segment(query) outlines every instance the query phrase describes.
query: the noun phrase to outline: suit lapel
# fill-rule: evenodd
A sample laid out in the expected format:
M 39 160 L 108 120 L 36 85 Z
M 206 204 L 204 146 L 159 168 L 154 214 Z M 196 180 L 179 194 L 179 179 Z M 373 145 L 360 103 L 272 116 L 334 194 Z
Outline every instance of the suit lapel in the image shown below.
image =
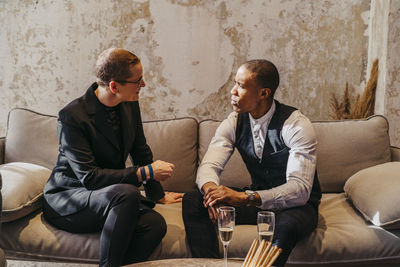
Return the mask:
M 118 150 L 120 150 L 119 145 L 117 138 L 111 128 L 106 121 L 106 113 L 104 108 L 102 104 L 98 100 L 94 92 L 98 86 L 95 82 L 87 91 L 84 97 L 86 103 L 85 107 L 88 114 L 92 121 L 92 125 L 94 125 L 99 132 L 108 139 L 113 146 Z

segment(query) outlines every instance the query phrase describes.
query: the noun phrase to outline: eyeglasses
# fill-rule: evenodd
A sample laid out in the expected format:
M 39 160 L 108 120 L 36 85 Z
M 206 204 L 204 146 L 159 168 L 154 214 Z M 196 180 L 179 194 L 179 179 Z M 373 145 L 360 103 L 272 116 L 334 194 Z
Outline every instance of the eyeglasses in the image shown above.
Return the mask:
M 138 85 L 142 82 L 143 78 L 143 76 L 141 77 L 136 81 L 123 81 L 125 80 L 121 81 L 117 81 L 115 82 L 121 83 L 125 83 L 138 84 Z

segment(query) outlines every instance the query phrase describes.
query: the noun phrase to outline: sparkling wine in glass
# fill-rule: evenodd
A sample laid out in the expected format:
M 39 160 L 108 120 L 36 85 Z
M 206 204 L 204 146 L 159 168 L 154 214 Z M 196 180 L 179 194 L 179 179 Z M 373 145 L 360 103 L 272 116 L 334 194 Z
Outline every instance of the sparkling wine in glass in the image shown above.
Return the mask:
M 233 228 L 227 227 L 223 228 L 219 228 L 219 234 L 222 242 L 228 242 L 232 239 L 233 233 Z
M 274 232 L 275 222 L 275 215 L 273 212 L 269 211 L 259 211 L 257 217 L 257 226 L 259 238 L 260 243 L 263 240 L 267 241 L 272 242 Z
M 227 254 L 229 242 L 231 241 L 235 224 L 235 208 L 233 207 L 223 206 L 219 208 L 218 209 L 218 229 L 220 238 L 223 245 L 224 251 L 224 266 L 226 267 L 227 265 Z

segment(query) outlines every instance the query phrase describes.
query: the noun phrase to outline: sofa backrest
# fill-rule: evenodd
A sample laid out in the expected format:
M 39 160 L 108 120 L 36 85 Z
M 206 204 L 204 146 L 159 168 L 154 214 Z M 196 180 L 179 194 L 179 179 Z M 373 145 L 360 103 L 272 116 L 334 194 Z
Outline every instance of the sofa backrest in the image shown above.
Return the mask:
M 57 118 L 54 116 L 46 115 L 26 109 L 17 108 L 10 111 L 8 116 L 7 131 L 5 144 L 4 159 L 5 163 L 14 162 L 24 162 L 37 164 L 51 169 L 54 167 L 57 159 L 58 151 L 57 122 Z
M 319 121 L 313 122 L 313 126 L 316 132 L 318 144 L 317 149 L 317 167 L 318 175 L 321 186 L 322 192 L 343 192 L 343 188 L 344 184 L 351 175 L 362 169 L 389 161 L 391 160 L 390 144 L 388 132 L 388 121 L 382 116 L 376 115 L 367 119 L 338 121 Z M 221 176 L 221 183 L 230 186 L 236 186 L 241 187 L 250 185 L 250 176 L 239 154 L 235 152 L 226 166 Z M 199 123 L 199 160 L 203 158 L 209 144 L 220 122 L 210 120 L 206 120 Z
M 344 184 L 350 176 L 362 169 L 386 162 L 391 160 L 387 120 L 382 116 L 377 115 L 367 119 L 339 121 L 323 121 L 313 122 L 318 141 L 317 154 L 317 170 L 323 192 L 342 192 Z M 147 141 L 153 152 L 154 158 L 174 163 L 175 167 L 174 176 L 163 184 L 166 191 L 188 192 L 195 188 L 195 178 L 198 161 L 201 161 L 216 130 L 220 123 L 219 121 L 207 120 L 198 123 L 192 118 L 179 119 L 144 122 L 144 129 Z M 37 164 L 52 169 L 55 165 L 58 153 L 57 122 L 56 116 L 49 116 L 25 109 L 12 109 L 9 114 L 4 156 L 5 163 L 18 161 Z M 248 186 L 251 182 L 250 176 L 238 152 L 235 151 L 221 176 L 221 184 L 238 187 Z
M 363 169 L 390 161 L 391 157 L 389 131 L 388 121 L 382 116 L 376 115 L 366 119 L 337 121 L 317 121 L 312 123 L 317 135 L 318 146 L 317 149 L 317 168 L 322 190 L 325 192 L 342 192 L 344 184 L 350 176 Z
M 195 176 L 197 164 L 197 143 L 198 125 L 196 120 L 192 118 L 179 119 L 158 121 L 144 122 L 143 125 L 147 141 L 153 152 L 154 156 L 154 160 L 160 159 L 175 164 L 174 175 L 167 181 L 162 183 L 165 190 L 170 191 L 187 192 L 195 189 Z M 37 164 L 52 169 L 55 165 L 58 154 L 57 117 L 42 114 L 26 109 L 17 108 L 10 111 L 9 116 L 5 144 L 4 159 L 5 163 L 14 162 L 25 162 Z
M 235 148 L 235 150 L 229 161 L 227 163 L 221 175 L 220 180 L 221 184 L 240 188 L 251 185 L 251 178 L 249 173 L 238 151 Z M 214 135 L 216 130 L 220 124 L 220 122 L 215 120 L 204 120 L 199 123 L 199 164 L 204 156 L 208 148 L 209 143 Z
M 144 122 L 143 126 L 147 142 L 153 153 L 154 160 L 162 160 L 173 163 L 175 166 L 173 176 L 166 181 L 162 182 L 163 187 L 165 191 L 188 192 L 195 190 L 195 178 L 197 167 L 197 156 L 198 124 L 196 120 L 192 118 L 182 118 L 180 119 L 153 121 Z

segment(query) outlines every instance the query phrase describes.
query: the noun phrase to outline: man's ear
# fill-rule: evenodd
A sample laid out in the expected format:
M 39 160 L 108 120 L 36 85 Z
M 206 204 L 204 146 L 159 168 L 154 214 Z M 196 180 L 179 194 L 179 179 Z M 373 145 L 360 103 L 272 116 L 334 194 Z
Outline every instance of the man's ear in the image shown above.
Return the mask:
M 115 81 L 110 81 L 109 83 L 109 87 L 112 93 L 115 94 L 117 93 L 117 86 Z
M 266 98 L 268 98 L 271 94 L 271 90 L 268 88 L 264 88 L 260 89 L 260 95 Z

